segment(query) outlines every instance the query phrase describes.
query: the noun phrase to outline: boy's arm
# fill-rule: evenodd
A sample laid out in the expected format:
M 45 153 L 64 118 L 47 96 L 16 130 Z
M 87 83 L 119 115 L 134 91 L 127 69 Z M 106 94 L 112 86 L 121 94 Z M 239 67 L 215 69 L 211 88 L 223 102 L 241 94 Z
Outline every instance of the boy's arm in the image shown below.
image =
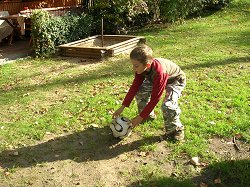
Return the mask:
M 140 114 L 140 116 L 144 119 L 146 119 L 150 113 L 152 111 L 159 101 L 165 89 L 168 77 L 168 74 L 162 73 L 155 75 L 155 77 L 153 81 L 153 86 L 151 96 L 151 98 L 149 102 L 145 107 L 144 109 Z
M 133 82 L 130 88 L 123 101 L 122 105 L 126 106 L 127 107 L 129 106 L 134 97 L 138 91 L 140 86 L 143 82 L 144 81 L 144 77 L 143 76 L 139 74 L 135 74 L 135 77 Z

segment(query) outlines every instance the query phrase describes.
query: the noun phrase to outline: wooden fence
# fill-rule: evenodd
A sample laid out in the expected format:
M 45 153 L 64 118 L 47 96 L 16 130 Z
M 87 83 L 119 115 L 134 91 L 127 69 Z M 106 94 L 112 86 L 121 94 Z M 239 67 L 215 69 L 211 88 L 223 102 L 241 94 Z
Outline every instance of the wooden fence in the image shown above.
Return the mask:
M 73 7 L 78 6 L 81 4 L 82 0 L 37 0 L 28 2 L 12 1 L 3 1 L 5 2 L 0 1 L 0 11 L 8 11 L 10 15 L 19 13 L 22 10 L 24 10 L 24 7 L 28 7 L 30 9 L 34 9 L 41 8 L 41 6 L 48 8 L 57 7 Z

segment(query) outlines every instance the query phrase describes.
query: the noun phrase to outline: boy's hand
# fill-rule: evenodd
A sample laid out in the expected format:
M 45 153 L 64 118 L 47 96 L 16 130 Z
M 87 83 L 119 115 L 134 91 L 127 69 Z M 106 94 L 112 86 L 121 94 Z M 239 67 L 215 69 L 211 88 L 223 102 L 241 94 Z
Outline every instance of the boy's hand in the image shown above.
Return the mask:
M 122 106 L 113 113 L 112 117 L 115 118 L 119 116 L 120 116 L 120 115 L 123 111 L 125 107 L 123 104 Z
M 138 115 L 138 116 L 134 118 L 131 120 L 132 126 L 133 128 L 140 124 L 142 122 L 143 118 L 142 117 Z

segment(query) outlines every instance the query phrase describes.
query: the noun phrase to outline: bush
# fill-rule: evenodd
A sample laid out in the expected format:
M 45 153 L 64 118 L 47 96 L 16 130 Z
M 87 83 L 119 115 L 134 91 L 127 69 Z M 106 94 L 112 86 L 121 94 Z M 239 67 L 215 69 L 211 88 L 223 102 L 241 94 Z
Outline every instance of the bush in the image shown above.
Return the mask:
M 170 22 L 174 22 L 180 19 L 184 19 L 185 18 L 189 15 L 196 13 L 201 13 L 205 8 L 209 8 L 211 9 L 216 8 L 216 9 L 221 7 L 229 3 L 230 0 L 161 0 L 159 4 L 160 8 L 160 12 L 161 18 L 165 21 Z
M 100 33 L 101 29 L 100 23 L 102 18 L 104 19 L 104 32 L 110 34 L 118 33 L 116 32 L 121 28 L 126 28 L 132 21 L 135 17 L 141 14 L 148 14 L 147 5 L 144 0 L 130 0 L 126 1 L 122 0 L 95 0 L 94 2 L 94 6 L 90 8 L 89 12 L 94 18 L 95 16 L 96 26 L 95 31 L 96 33 Z
M 92 17 L 84 14 L 78 15 L 71 14 L 69 13 L 64 16 L 60 17 L 52 17 L 48 12 L 41 10 L 36 10 L 31 14 L 32 28 L 32 33 L 31 33 L 33 40 L 33 46 L 34 52 L 36 57 L 45 57 L 51 54 L 55 53 L 56 46 L 63 44 L 81 39 L 89 36 L 92 28 Z
M 130 0 L 126 1 L 122 0 L 95 0 L 94 5 L 90 8 L 89 12 L 95 19 L 95 34 L 101 32 L 101 18 L 105 19 L 104 20 L 104 29 L 105 33 L 112 34 L 117 33 L 120 28 L 124 28 L 134 26 L 141 27 L 148 23 L 151 23 L 156 21 L 173 22 L 178 20 L 183 19 L 192 14 L 197 13 L 201 13 L 205 8 L 214 9 L 214 8 L 218 9 L 227 4 L 231 0 L 154 0 L 156 1 L 148 0 Z

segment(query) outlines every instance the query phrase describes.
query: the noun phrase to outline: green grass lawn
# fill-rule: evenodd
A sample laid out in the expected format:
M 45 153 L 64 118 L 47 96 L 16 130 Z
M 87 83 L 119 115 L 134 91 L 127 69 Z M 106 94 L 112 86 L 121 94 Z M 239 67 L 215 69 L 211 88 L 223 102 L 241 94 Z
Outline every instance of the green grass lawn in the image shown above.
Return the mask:
M 167 58 L 179 64 L 187 75 L 187 85 L 180 100 L 180 106 L 182 110 L 181 120 L 185 126 L 186 142 L 176 145 L 176 143 L 167 142 L 165 143 L 174 150 L 169 159 L 175 158 L 181 153 L 185 153 L 189 156 L 199 156 L 202 160 L 212 163 L 219 159 L 208 151 L 208 139 L 214 137 L 232 137 L 236 134 L 241 134 L 242 141 L 249 143 L 250 139 L 250 13 L 250 2 L 244 1 L 239 1 L 218 12 L 193 19 L 187 20 L 182 24 L 177 24 L 169 26 L 158 25 L 138 31 L 136 35 L 146 36 L 147 44 L 153 48 L 155 56 Z M 68 60 L 60 60 L 55 58 L 47 59 L 27 59 L 10 64 L 0 66 L 0 103 L 1 107 L 0 114 L 0 151 L 28 145 L 37 140 L 42 140 L 47 133 L 61 134 L 66 131 L 78 132 L 83 130 L 96 123 L 101 127 L 106 126 L 111 120 L 111 113 L 119 107 L 133 78 L 133 74 L 127 55 L 114 58 L 100 62 L 91 61 L 86 66 L 81 63 L 74 63 Z M 164 128 L 159 104 L 156 110 L 158 117 L 156 121 L 147 123 L 138 127 L 135 132 L 145 137 L 149 137 L 159 133 Z M 135 101 L 130 108 L 125 110 L 124 115 L 131 118 L 135 116 L 137 111 Z M 156 145 L 146 145 L 141 149 L 153 151 Z M 190 182 L 175 183 L 186 186 Z M 158 184 L 164 184 L 164 180 L 159 179 Z M 165 184 L 173 183 L 172 178 L 170 182 L 165 180 Z M 147 178 L 146 174 L 142 176 Z

